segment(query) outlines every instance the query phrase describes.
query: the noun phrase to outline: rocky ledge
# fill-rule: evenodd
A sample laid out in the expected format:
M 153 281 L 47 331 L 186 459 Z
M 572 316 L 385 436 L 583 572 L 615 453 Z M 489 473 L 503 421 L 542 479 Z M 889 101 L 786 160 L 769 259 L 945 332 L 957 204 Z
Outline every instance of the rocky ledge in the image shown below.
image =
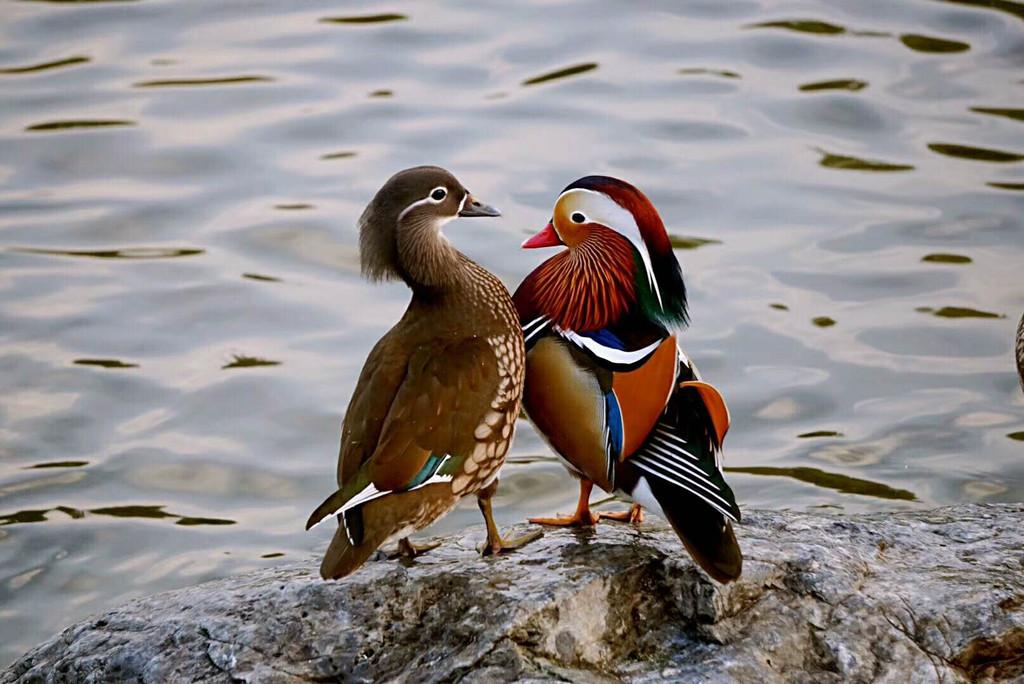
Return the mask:
M 555 530 L 523 551 L 494 559 L 480 559 L 472 548 L 484 535 L 475 529 L 414 561 L 373 561 L 344 581 L 329 584 L 318 579 L 314 559 L 141 599 L 72 627 L 23 656 L 0 677 L 1 682 L 192 682 L 419 681 L 533 681 L 868 682 L 942 682 L 1024 680 L 1024 505 L 976 505 L 917 512 L 855 516 L 750 511 L 737 531 L 745 554 L 744 578 L 728 587 L 715 584 L 693 565 L 668 527 L 655 523 L 639 527 L 604 522 L 594 531 Z

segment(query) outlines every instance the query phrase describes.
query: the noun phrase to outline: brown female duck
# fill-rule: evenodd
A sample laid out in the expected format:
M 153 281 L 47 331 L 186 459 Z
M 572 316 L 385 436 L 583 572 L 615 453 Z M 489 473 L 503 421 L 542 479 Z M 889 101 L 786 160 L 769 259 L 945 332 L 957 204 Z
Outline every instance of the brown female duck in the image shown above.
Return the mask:
M 310 516 L 307 529 L 335 515 L 339 524 L 320 568 L 323 578 L 340 578 L 356 570 L 375 550 L 390 539 L 398 539 L 401 552 L 412 555 L 421 552 L 406 537 L 448 513 L 464 495 L 476 494 L 488 528 L 484 554 L 517 547 L 539 536 L 534 534 L 510 541 L 502 540 L 492 517 L 491 502 L 519 412 L 523 385 L 525 352 L 516 311 L 506 288 L 496 277 L 456 250 L 440 232 L 444 224 L 460 216 L 500 216 L 498 211 L 476 200 L 453 175 L 440 167 L 422 166 L 398 172 L 380 189 L 359 219 L 361 270 L 371 280 L 401 279 L 412 289 L 412 300 L 402 319 L 382 337 L 367 357 L 344 419 L 337 471 L 338 488 Z

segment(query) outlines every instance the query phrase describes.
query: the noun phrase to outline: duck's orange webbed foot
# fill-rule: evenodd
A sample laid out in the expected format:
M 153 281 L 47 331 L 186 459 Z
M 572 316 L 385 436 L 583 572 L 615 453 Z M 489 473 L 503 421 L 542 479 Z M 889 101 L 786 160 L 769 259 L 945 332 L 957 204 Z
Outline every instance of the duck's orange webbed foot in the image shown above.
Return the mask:
M 542 517 L 528 518 L 529 522 L 542 525 L 576 527 L 593 526 L 597 524 L 601 516 L 592 512 L 589 507 L 590 494 L 594 484 L 587 480 L 582 480 L 576 512 L 570 516 Z
M 628 511 L 608 512 L 597 513 L 597 520 L 605 519 L 636 524 L 641 524 L 644 520 L 644 513 L 641 505 L 634 503 Z
M 553 526 L 580 527 L 589 526 L 593 526 L 597 524 L 600 516 L 588 510 L 582 516 L 579 511 L 570 516 L 542 517 L 536 517 L 527 519 L 531 523 Z

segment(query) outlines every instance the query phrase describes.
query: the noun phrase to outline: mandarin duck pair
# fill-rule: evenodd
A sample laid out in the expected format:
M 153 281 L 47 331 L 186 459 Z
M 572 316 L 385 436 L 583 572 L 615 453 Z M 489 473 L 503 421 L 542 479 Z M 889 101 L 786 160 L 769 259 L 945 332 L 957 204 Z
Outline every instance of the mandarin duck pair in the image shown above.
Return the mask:
M 412 289 L 412 300 L 404 316 L 373 348 L 364 366 L 344 420 L 337 473 L 338 489 L 311 514 L 306 529 L 335 516 L 339 524 L 319 569 L 326 580 L 349 575 L 388 540 L 398 540 L 398 553 L 411 556 L 425 551 L 407 538 L 449 512 L 463 496 L 476 495 L 487 528 L 484 554 L 515 549 L 538 537 L 538 531 L 511 540 L 500 536 L 490 506 L 522 403 L 532 422 L 580 483 L 579 505 L 572 516 L 530 519 L 544 525 L 595 525 L 601 517 L 641 522 L 643 506 L 666 517 L 695 561 L 714 579 L 726 583 L 739 577 L 743 560 L 731 524 L 741 515 L 721 469 L 722 444 L 730 419 L 722 394 L 702 380 L 677 343 L 675 332 L 687 323 L 686 295 L 681 272 L 662 222 L 651 202 L 634 186 L 611 177 L 587 176 L 568 186 L 557 199 L 550 223 L 522 247 L 567 247 L 528 275 L 512 298 L 498 279 L 452 247 L 440 231 L 444 224 L 460 216 L 498 216 L 500 212 L 479 202 L 448 172 L 437 167 L 417 167 L 397 173 L 377 193 L 359 220 L 362 273 L 372 279 L 401 279 Z M 593 485 L 634 503 L 628 512 L 594 514 L 588 506 Z

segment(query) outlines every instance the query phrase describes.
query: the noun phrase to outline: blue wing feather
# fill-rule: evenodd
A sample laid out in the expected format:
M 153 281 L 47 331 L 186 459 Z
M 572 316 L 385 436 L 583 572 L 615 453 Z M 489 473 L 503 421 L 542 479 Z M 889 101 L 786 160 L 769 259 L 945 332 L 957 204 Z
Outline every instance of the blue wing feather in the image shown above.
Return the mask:
M 621 455 L 624 443 L 624 429 L 620 405 L 614 392 L 610 390 L 605 396 L 606 424 L 608 439 L 606 454 L 609 481 L 614 483 L 614 466 Z
M 578 333 L 593 340 L 604 346 L 619 350 L 624 350 L 627 348 L 620 338 L 607 328 L 603 328 L 598 330 L 582 333 Z

